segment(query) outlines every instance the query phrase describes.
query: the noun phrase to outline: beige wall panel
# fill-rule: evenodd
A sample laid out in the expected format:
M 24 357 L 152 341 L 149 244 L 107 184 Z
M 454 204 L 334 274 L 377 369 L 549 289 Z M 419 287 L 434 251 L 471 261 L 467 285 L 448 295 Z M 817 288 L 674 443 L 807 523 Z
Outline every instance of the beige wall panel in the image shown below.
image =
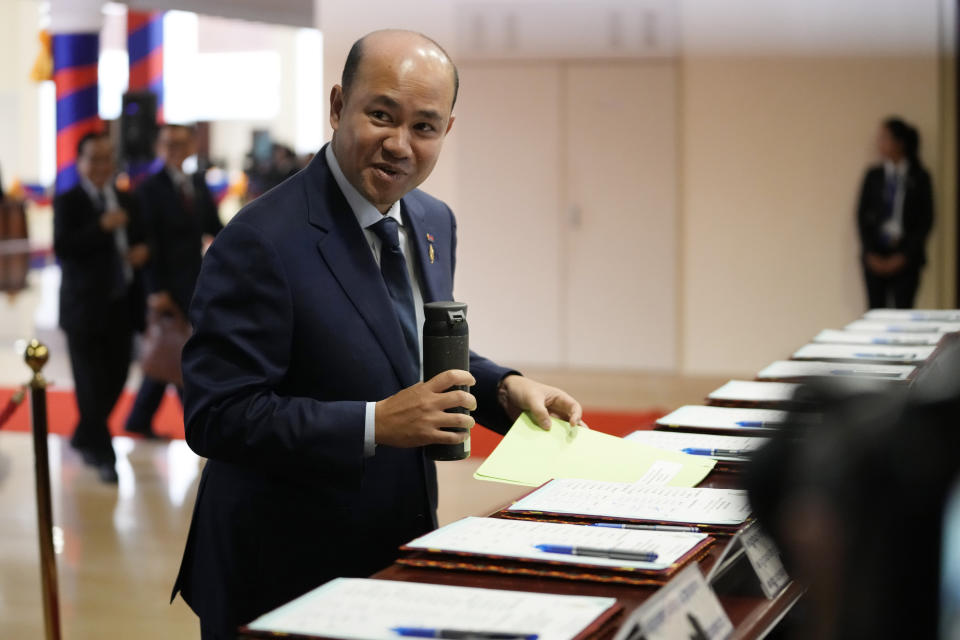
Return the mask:
M 563 266 L 567 290 L 562 310 L 566 319 L 566 361 L 570 367 L 671 370 L 676 367 L 676 195 L 677 189 L 676 64 L 667 62 L 569 64 L 565 82 L 566 101 L 567 173 L 565 177 L 568 204 L 577 220 L 569 222 Z
M 858 261 L 854 214 L 859 187 L 866 165 L 875 161 L 873 145 L 878 123 L 888 114 L 898 114 L 917 124 L 924 141 L 923 156 L 936 181 L 939 138 L 937 111 L 937 69 L 935 57 L 713 57 L 687 57 L 683 70 L 683 173 L 684 371 L 692 373 L 731 372 L 751 374 L 775 358 L 787 355 L 822 328 L 842 325 L 863 311 L 865 303 Z M 918 305 L 933 304 L 937 270 L 927 268 Z
M 457 117 L 450 139 L 456 167 L 457 201 L 451 204 L 458 219 L 458 258 L 455 297 L 468 303 L 472 346 L 485 355 L 513 364 L 560 365 L 560 262 L 560 170 L 560 70 L 557 64 L 467 64 L 461 66 L 461 96 L 456 108 Z

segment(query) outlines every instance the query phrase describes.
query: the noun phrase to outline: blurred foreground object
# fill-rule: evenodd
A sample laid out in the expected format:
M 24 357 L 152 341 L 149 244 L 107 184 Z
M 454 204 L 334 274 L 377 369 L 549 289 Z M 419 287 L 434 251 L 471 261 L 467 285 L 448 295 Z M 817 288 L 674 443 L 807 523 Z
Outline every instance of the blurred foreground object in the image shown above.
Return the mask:
M 943 509 L 960 466 L 960 344 L 953 343 L 934 367 L 908 388 L 892 387 L 871 391 L 834 383 L 813 383 L 801 389 L 823 415 L 823 422 L 781 434 L 757 454 L 748 474 L 747 485 L 757 518 L 778 544 L 790 574 L 807 587 L 806 606 L 798 637 L 852 640 L 871 638 L 937 637 Z

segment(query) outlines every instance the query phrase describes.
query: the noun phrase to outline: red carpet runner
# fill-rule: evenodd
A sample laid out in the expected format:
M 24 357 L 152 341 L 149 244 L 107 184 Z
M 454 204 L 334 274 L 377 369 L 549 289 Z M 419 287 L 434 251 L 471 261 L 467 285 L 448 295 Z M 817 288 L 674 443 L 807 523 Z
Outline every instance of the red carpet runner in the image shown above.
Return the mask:
M 651 428 L 656 419 L 668 412 L 660 410 L 632 411 L 589 410 L 585 411 L 584 419 L 592 429 L 619 436 L 623 436 L 637 429 Z M 47 392 L 49 431 L 54 434 L 65 435 L 72 434 L 78 415 L 73 392 L 52 388 Z M 154 419 L 154 428 L 158 434 L 168 438 L 184 438 L 183 413 L 179 400 L 175 393 L 168 392 L 163 401 Z M 482 427 L 472 431 L 472 455 L 482 457 L 488 455 L 498 443 L 502 437 Z M 124 435 L 123 424 L 133 403 L 134 392 L 125 391 L 108 421 L 112 435 Z M 29 431 L 30 425 L 29 400 L 25 400 L 16 410 L 3 428 L 4 431 Z M 0 389 L 0 408 L 5 405 L 16 389 Z

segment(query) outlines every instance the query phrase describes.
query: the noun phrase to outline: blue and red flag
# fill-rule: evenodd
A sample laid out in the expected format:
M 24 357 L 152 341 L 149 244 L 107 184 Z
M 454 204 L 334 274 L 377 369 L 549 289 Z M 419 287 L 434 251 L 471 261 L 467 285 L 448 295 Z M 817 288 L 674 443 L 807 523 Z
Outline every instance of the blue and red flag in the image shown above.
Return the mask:
M 56 87 L 57 167 L 55 190 L 60 193 L 70 189 L 79 182 L 76 165 L 78 141 L 87 133 L 102 130 L 102 124 L 98 115 L 98 85 L 99 33 L 59 33 L 52 36 L 53 62 L 53 77 Z

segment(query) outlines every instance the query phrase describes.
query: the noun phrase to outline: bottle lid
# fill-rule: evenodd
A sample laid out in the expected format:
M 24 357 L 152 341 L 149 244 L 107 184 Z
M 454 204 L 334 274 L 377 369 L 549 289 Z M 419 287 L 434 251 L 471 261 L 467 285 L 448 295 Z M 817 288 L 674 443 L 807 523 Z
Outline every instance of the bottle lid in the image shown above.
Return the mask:
M 426 322 L 445 322 L 454 323 L 466 321 L 466 316 L 467 304 L 462 302 L 448 301 L 432 302 L 424 304 L 424 314 Z

